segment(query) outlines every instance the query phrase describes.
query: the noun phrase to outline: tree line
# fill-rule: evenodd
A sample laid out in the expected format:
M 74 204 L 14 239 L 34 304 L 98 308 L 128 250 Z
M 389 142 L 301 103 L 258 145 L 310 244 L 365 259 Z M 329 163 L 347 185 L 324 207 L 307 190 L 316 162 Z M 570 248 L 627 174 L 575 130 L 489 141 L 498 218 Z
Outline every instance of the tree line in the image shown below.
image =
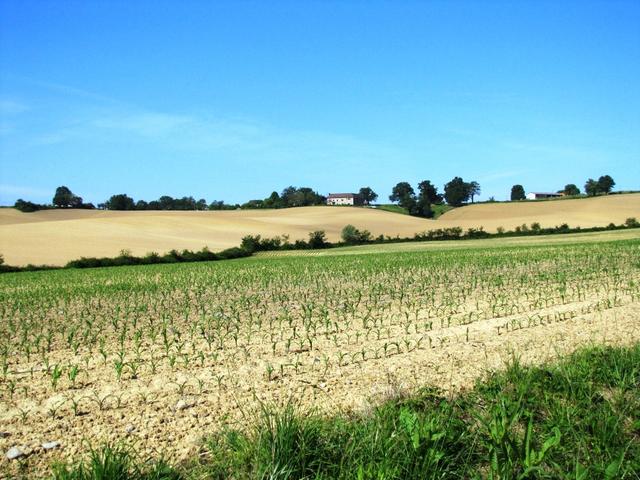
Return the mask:
M 271 208 L 284 208 L 302 206 L 321 205 L 326 203 L 326 198 L 309 187 L 301 187 L 289 186 L 280 193 L 273 191 L 269 197 L 259 200 L 251 200 L 242 204 L 228 204 L 221 200 L 215 200 L 209 203 L 203 198 L 197 200 L 191 196 L 176 198 L 166 195 L 152 201 L 136 200 L 125 193 L 112 195 L 108 200 L 97 205 L 98 209 L 115 210 L 225 210 Z M 51 208 L 79 208 L 92 209 L 97 208 L 91 203 L 84 203 L 81 197 L 77 196 L 67 186 L 61 186 L 56 189 L 51 205 L 37 204 L 20 198 L 15 202 L 14 207 L 23 212 L 33 212 L 39 210 Z
M 609 175 L 604 175 L 595 180 L 590 178 L 585 182 L 584 189 L 586 196 L 593 196 L 610 193 L 615 185 L 614 179 Z M 512 201 L 524 200 L 526 199 L 524 187 L 520 183 L 512 186 L 510 197 Z M 556 192 L 568 196 L 577 196 L 582 194 L 578 186 L 574 184 L 568 184 L 562 189 Z
M 192 197 L 173 198 L 166 195 L 156 200 L 148 202 L 141 200 L 136 201 L 124 193 L 111 196 L 105 203 L 99 204 L 99 208 L 111 210 L 222 210 L 274 208 L 284 208 L 302 206 L 322 205 L 326 203 L 326 198 L 308 187 L 301 187 L 289 186 L 280 193 L 274 191 L 268 198 L 252 200 L 242 204 L 228 204 L 220 200 L 215 200 L 209 203 L 204 199 L 196 200 Z
M 452 206 L 460 206 L 469 200 L 474 201 L 474 197 L 481 193 L 481 188 L 478 182 L 474 181 L 470 182 L 466 182 L 460 177 L 456 176 L 449 182 L 444 185 L 444 194 L 438 193 L 438 188 L 429 180 L 420 181 L 417 186 L 418 192 L 416 192 L 408 182 L 400 182 L 393 187 L 389 200 L 396 203 L 407 210 L 410 215 L 428 218 L 433 217 L 432 205 L 446 203 Z
M 309 187 L 300 187 L 290 186 L 279 192 L 273 191 L 267 198 L 250 200 L 242 204 L 228 204 L 221 200 L 215 200 L 209 203 L 203 198 L 197 200 L 191 196 L 176 198 L 166 195 L 152 201 L 136 200 L 124 193 L 113 195 L 105 202 L 98 204 L 97 208 L 111 210 L 225 210 L 248 209 L 275 209 L 326 204 L 327 198 Z M 482 193 L 480 185 L 477 181 L 467 182 L 457 176 L 444 185 L 443 194 L 439 193 L 437 187 L 429 180 L 423 180 L 417 184 L 417 192 L 407 181 L 399 182 L 393 187 L 389 200 L 404 208 L 410 215 L 428 218 L 432 218 L 434 214 L 432 206 L 445 203 L 454 207 L 458 207 L 469 201 L 474 202 L 474 198 Z M 32 212 L 43 209 L 54 208 L 74 208 L 93 209 L 97 207 L 90 203 L 84 203 L 82 197 L 75 194 L 66 186 L 61 186 L 56 189 L 51 205 L 43 205 L 20 199 L 15 202 L 14 207 L 23 212 Z M 597 180 L 589 178 L 586 182 L 584 188 L 586 195 L 591 196 L 610 193 L 616 183 L 610 175 L 603 175 Z M 361 187 L 356 195 L 357 204 L 369 205 L 377 200 L 378 194 L 368 187 Z M 512 186 L 510 199 L 514 201 L 526 199 L 524 187 L 520 183 Z M 567 184 L 559 193 L 569 196 L 576 196 L 582 193 L 575 184 Z

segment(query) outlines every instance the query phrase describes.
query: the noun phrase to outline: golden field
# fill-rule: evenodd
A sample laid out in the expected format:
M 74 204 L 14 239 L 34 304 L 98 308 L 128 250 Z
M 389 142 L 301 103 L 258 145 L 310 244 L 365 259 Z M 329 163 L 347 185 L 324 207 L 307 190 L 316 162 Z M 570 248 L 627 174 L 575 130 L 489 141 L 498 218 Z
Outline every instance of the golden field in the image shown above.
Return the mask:
M 60 265 L 83 256 L 117 256 L 122 249 L 130 250 L 135 255 L 143 255 L 151 251 L 163 253 L 172 249 L 185 249 L 198 250 L 207 245 L 213 251 L 239 245 L 242 237 L 249 234 L 268 236 L 287 234 L 292 240 L 305 239 L 311 230 L 325 230 L 330 241 L 338 240 L 343 227 L 348 224 L 370 230 L 374 235 L 407 236 L 426 230 L 457 226 L 464 228 L 481 227 L 491 232 L 502 226 L 508 230 L 524 223 L 538 222 L 544 227 L 550 227 L 563 223 L 576 227 L 604 226 L 612 222 L 618 224 L 632 216 L 640 218 L 640 193 L 583 199 L 548 201 L 480 204 L 467 206 L 449 211 L 436 220 L 428 220 L 367 208 L 345 207 L 308 207 L 274 210 L 201 211 L 143 211 L 139 212 L 68 210 L 48 210 L 25 214 L 13 209 L 0 209 L 0 252 L 10 265 L 41 264 Z

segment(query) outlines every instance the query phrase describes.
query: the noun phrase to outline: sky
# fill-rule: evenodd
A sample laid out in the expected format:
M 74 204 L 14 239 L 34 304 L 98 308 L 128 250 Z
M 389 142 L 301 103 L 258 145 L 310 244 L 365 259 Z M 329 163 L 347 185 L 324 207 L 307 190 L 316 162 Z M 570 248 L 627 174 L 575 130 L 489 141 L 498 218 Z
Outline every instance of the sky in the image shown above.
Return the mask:
M 236 202 L 265 197 L 288 186 L 309 186 L 323 194 L 354 191 L 370 185 L 385 203 L 396 182 L 430 180 L 440 188 L 454 176 L 481 183 L 481 199 L 507 200 L 512 184 L 522 184 L 526 191 L 556 191 L 571 182 L 582 188 L 587 178 L 610 174 L 619 190 L 640 189 L 640 1 L 538 1 L 258 1 L 49 1 L 5 0 L 0 3 L 0 205 L 12 204 L 17 198 L 48 203 L 59 184 L 97 205 L 118 192 L 149 201 L 164 194 Z

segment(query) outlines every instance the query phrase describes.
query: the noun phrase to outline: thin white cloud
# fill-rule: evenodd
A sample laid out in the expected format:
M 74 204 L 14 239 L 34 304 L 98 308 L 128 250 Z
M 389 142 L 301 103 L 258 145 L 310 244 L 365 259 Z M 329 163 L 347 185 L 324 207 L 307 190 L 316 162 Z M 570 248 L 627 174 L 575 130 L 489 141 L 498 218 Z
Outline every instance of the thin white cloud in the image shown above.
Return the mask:
M 154 137 L 163 136 L 185 126 L 194 125 L 194 120 L 187 116 L 148 112 L 127 115 L 116 118 L 110 117 L 97 119 L 94 123 L 96 127 L 101 128 L 125 130 L 140 135 L 147 137 Z
M 140 141 L 146 141 L 172 149 L 190 151 L 232 151 L 237 153 L 253 155 L 253 159 L 265 158 L 270 161 L 300 158 L 349 162 L 398 157 L 398 152 L 391 147 L 352 136 L 333 132 L 281 129 L 270 125 L 245 119 L 230 118 L 226 119 L 180 114 L 171 114 L 156 112 L 120 112 L 104 115 L 86 124 L 85 134 L 99 135 L 104 138 L 121 138 L 122 134 L 132 135 Z
M 383 144 L 379 141 L 328 131 L 313 131 L 288 128 L 281 128 L 248 118 L 210 116 L 202 113 L 197 114 L 156 111 L 120 101 L 110 97 L 75 87 L 25 78 L 22 80 L 60 94 L 90 101 L 76 105 L 74 111 L 68 108 L 59 122 L 50 130 L 41 130 L 24 143 L 25 147 L 60 144 L 78 141 L 107 143 L 124 141 L 141 144 L 150 143 L 168 150 L 187 152 L 205 152 L 213 154 L 232 154 L 237 159 L 244 159 L 248 162 L 266 162 L 281 164 L 293 160 L 320 161 L 330 165 L 337 161 L 344 165 L 361 165 L 375 161 L 396 161 L 403 156 L 398 148 Z

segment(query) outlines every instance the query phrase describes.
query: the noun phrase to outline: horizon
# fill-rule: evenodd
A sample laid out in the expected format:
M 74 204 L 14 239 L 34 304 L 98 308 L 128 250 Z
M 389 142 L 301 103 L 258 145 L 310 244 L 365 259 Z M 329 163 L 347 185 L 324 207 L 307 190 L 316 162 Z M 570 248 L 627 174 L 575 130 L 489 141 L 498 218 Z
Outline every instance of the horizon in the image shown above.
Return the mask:
M 150 201 L 165 195 L 239 203 L 265 197 L 290 185 L 310 187 L 324 195 L 370 186 L 385 204 L 395 183 L 430 180 L 440 189 L 455 176 L 481 183 L 479 201 L 508 199 L 512 184 L 522 184 L 527 192 L 554 192 L 573 182 L 583 191 L 585 180 L 607 174 L 616 180 L 615 191 L 640 189 L 640 3 L 630 2 L 482 2 L 430 3 L 342 2 L 222 2 L 212 5 L 202 2 L 82 3 L 3 2 L 0 6 L 0 205 L 13 204 L 17 198 L 47 204 L 60 184 L 96 205 L 119 193 Z

